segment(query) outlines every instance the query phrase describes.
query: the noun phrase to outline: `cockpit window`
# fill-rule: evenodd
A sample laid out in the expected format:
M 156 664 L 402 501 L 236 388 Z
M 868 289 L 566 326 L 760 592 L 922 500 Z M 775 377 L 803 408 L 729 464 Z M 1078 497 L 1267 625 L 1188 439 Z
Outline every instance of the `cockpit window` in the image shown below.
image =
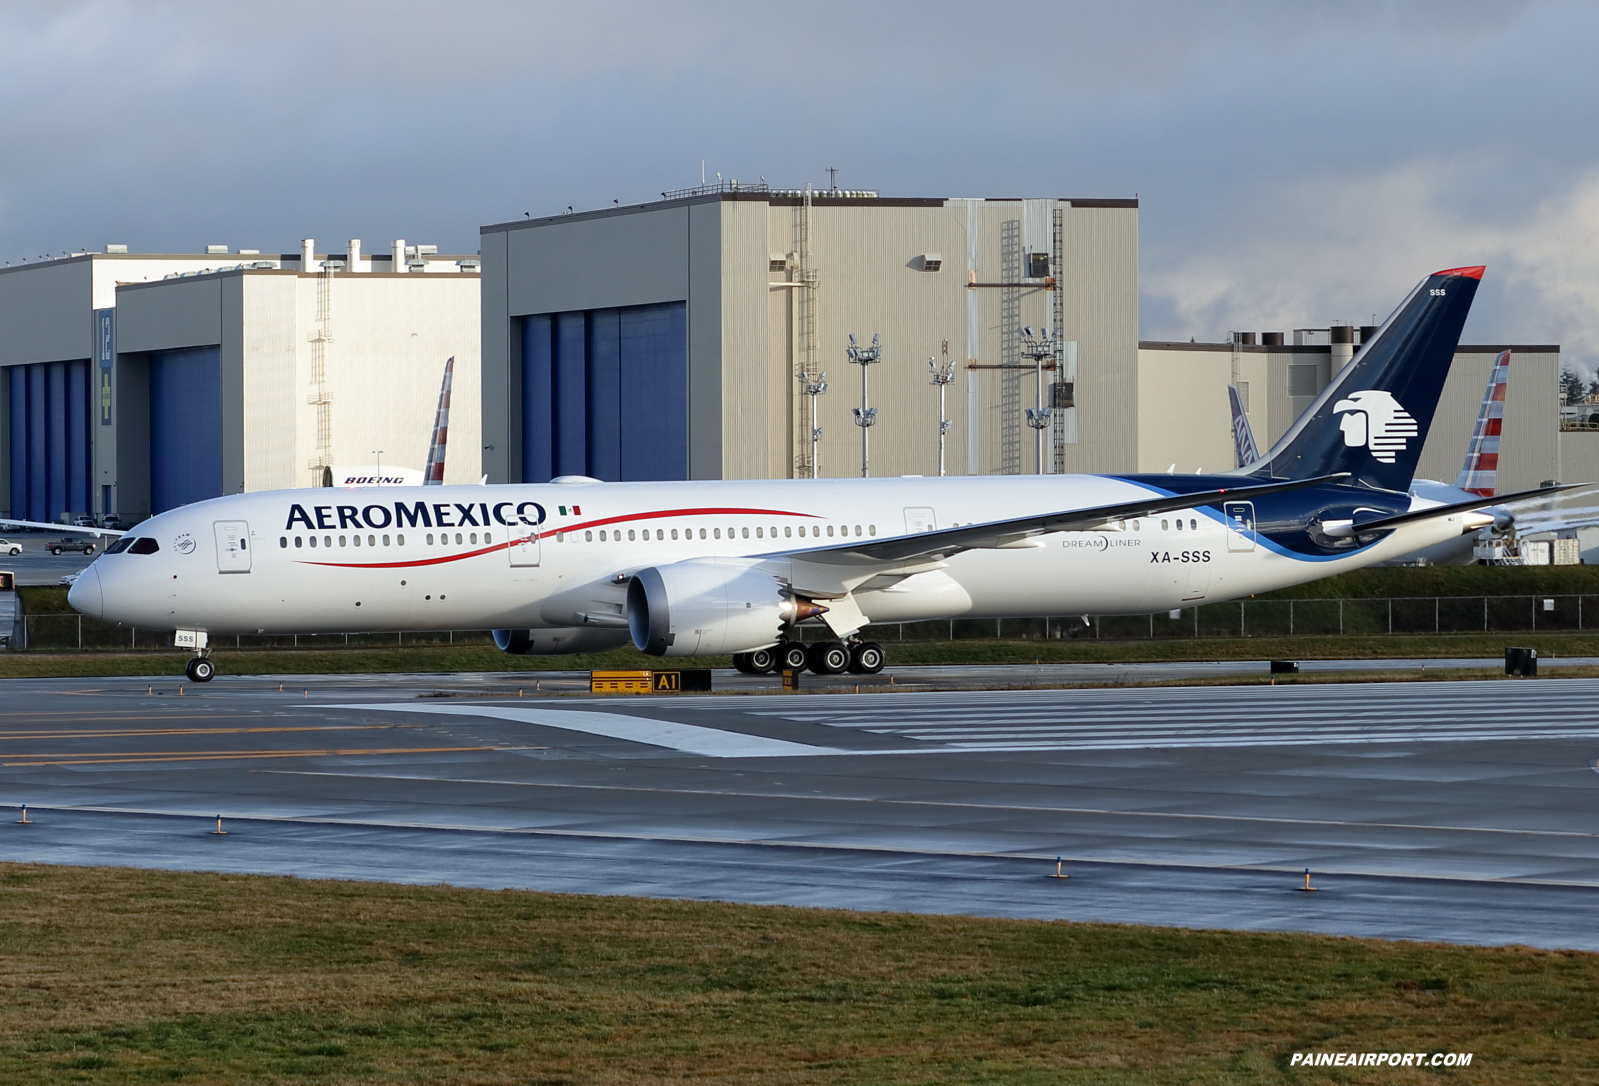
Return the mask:
M 133 542 L 128 553 L 144 555 L 156 553 L 159 549 L 157 541 L 152 537 L 141 537 Z
M 128 549 L 134 541 L 132 537 L 124 537 L 118 539 L 106 548 L 105 554 L 117 554 Z

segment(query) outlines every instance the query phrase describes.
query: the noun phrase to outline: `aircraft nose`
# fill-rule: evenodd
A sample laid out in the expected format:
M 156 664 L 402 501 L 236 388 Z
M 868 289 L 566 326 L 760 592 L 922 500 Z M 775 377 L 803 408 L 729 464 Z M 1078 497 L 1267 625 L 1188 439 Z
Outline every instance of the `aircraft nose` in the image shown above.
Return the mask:
M 103 609 L 103 596 L 101 582 L 96 570 L 92 565 L 81 573 L 69 590 L 68 603 L 75 610 L 82 614 L 98 619 L 102 617 Z

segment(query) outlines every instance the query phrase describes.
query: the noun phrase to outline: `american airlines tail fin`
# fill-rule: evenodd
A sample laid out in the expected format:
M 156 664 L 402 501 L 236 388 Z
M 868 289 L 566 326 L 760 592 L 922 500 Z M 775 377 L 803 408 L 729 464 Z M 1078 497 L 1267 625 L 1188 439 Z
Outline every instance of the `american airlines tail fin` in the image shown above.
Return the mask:
M 1508 368 L 1511 352 L 1507 349 L 1499 354 L 1492 369 L 1474 432 L 1460 473 L 1455 484 L 1456 488 L 1482 496 L 1493 496 L 1496 486 L 1496 475 L 1508 379 Z
M 423 478 L 423 485 L 443 485 L 445 464 L 454 357 L 450 356 L 445 365 L 444 375 L 428 457 Z
M 1436 272 L 1417 286 L 1347 366 L 1337 373 L 1315 401 L 1272 448 L 1257 468 L 1244 473 L 1253 477 L 1295 479 L 1349 472 L 1351 483 L 1400 492 L 1409 487 L 1484 268 L 1477 265 Z
M 1228 385 L 1228 391 L 1233 435 L 1235 446 L 1236 466 L 1241 469 L 1250 466 L 1259 460 L 1259 453 L 1243 403 L 1240 391 L 1236 386 Z

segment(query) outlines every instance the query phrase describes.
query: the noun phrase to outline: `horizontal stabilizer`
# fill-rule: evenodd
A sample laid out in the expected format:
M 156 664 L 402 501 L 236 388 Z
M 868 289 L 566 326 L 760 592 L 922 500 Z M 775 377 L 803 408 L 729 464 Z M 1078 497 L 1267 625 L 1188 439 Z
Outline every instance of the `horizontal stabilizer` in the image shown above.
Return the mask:
M 1495 496 L 1483 496 L 1476 500 L 1436 506 L 1366 522 L 1355 523 L 1351 534 L 1363 535 L 1373 532 L 1390 530 L 1406 524 L 1507 503 L 1549 496 L 1565 491 L 1592 485 L 1587 483 L 1573 483 Z

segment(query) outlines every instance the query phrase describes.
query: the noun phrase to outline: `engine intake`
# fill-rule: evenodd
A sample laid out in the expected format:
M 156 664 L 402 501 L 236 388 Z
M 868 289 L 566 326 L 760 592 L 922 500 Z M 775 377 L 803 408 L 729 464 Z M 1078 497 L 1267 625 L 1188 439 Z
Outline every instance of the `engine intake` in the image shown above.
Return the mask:
M 785 627 L 827 610 L 820 605 L 790 596 L 772 573 L 760 568 L 759 561 L 705 557 L 641 570 L 633 576 L 627 591 L 626 614 L 633 643 L 640 651 L 659 656 L 689 656 L 751 651 L 778 642 Z

